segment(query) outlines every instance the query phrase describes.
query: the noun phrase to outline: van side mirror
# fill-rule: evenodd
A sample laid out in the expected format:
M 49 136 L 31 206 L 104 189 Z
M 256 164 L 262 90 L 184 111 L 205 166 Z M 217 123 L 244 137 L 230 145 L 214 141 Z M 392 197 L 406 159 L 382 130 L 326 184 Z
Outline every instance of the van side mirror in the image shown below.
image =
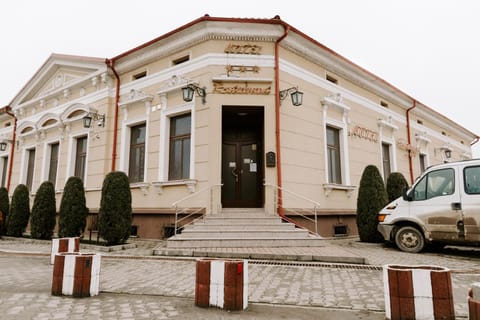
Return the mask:
M 407 193 L 408 189 L 409 188 L 404 188 L 403 190 L 402 197 L 403 195 L 403 200 L 406 201 L 413 201 L 413 197 L 411 195 Z

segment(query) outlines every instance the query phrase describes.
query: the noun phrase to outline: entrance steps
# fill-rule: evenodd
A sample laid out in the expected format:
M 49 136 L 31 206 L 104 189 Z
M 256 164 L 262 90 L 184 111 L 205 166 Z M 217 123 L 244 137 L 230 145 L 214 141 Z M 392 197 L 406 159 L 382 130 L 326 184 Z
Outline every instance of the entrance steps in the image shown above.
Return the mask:
M 312 235 L 306 230 L 298 228 L 292 223 L 283 222 L 279 216 L 265 213 L 264 208 L 242 209 L 232 209 L 223 209 L 221 213 L 213 215 L 206 215 L 204 219 L 185 226 L 181 233 L 167 239 L 167 248 L 238 248 L 261 247 L 308 247 L 320 245 L 320 237 Z

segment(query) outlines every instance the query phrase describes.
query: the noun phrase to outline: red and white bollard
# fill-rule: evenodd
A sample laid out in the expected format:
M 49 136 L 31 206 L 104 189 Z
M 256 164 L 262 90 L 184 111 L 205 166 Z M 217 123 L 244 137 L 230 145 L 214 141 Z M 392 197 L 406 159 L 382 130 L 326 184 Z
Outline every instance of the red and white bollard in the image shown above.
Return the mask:
M 472 320 L 480 320 L 480 282 L 478 282 L 473 284 L 469 291 L 468 301 L 469 315 L 469 319 Z
M 75 252 L 79 252 L 80 250 L 80 238 L 78 237 L 69 237 L 71 238 L 66 238 L 52 239 L 51 254 L 51 264 L 54 264 L 55 255 L 58 253 L 71 252 L 69 253 Z
M 196 265 L 196 276 L 195 299 L 195 305 L 201 307 L 215 306 L 229 311 L 242 310 L 248 308 L 248 262 L 244 260 L 228 260 L 198 259 Z
M 98 295 L 99 291 L 99 281 L 101 260 L 101 256 L 97 254 L 67 253 L 59 253 L 55 255 L 53 271 L 52 286 L 52 295 L 70 295 L 74 297 L 86 297 Z
M 385 307 L 386 319 L 394 320 L 409 319 L 455 319 L 453 299 L 453 294 L 450 270 L 446 268 L 434 266 L 417 266 L 385 265 L 383 268 L 385 296 Z

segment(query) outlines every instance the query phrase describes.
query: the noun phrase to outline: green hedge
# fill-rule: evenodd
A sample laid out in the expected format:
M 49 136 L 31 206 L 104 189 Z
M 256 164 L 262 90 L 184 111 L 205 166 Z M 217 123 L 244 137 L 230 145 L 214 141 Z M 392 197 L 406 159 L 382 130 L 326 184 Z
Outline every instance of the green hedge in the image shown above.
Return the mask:
M 44 239 L 48 240 L 52 239 L 54 229 L 56 222 L 56 203 L 54 186 L 51 182 L 47 181 L 42 183 L 37 191 L 31 213 L 31 222 L 30 226 L 32 238 L 39 239 Z
M 84 188 L 82 180 L 77 177 L 70 177 L 66 182 L 63 195 L 61 201 L 59 212 L 59 226 L 58 233 L 59 237 L 79 237 L 84 231 L 89 210 L 86 206 L 86 202 Z
M 25 230 L 28 224 L 30 215 L 29 195 L 29 191 L 26 185 L 20 183 L 15 189 L 12 197 L 12 201 L 9 215 L 8 220 L 7 231 L 7 235 L 17 237 L 22 237 Z
M 362 242 L 382 242 L 383 240 L 377 229 L 378 224 L 377 215 L 382 208 L 388 203 L 388 197 L 383 180 L 377 167 L 373 165 L 370 165 L 365 168 L 360 181 L 357 202 L 357 215 L 356 219 L 359 236 Z

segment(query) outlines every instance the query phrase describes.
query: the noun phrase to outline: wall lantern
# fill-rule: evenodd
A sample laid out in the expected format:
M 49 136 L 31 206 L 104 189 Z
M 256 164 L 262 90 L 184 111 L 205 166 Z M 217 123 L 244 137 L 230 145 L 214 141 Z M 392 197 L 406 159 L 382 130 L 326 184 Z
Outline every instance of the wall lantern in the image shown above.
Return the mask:
M 448 149 L 445 149 L 445 157 L 448 159 L 450 159 L 452 155 L 452 150 Z
M 202 97 L 202 103 L 205 104 L 206 102 L 206 88 L 204 87 L 202 88 L 194 84 L 188 84 L 187 86 L 182 88 L 183 100 L 186 102 L 192 102 L 195 91 L 198 95 L 198 96 Z
M 279 91 L 280 98 L 280 102 L 286 98 L 289 92 L 291 97 L 292 103 L 294 106 L 298 106 L 302 105 L 303 101 L 303 92 L 298 91 L 298 87 L 292 87 L 287 89 Z
M 90 128 L 92 124 L 92 121 L 97 121 L 97 125 L 100 127 L 104 127 L 105 123 L 105 114 L 101 115 L 96 112 L 90 112 L 88 113 L 83 118 L 83 124 L 84 128 Z
M 11 140 L 2 140 L 4 141 L 0 142 L 0 151 L 5 151 L 7 146 L 7 143 L 13 143 L 13 141 Z

